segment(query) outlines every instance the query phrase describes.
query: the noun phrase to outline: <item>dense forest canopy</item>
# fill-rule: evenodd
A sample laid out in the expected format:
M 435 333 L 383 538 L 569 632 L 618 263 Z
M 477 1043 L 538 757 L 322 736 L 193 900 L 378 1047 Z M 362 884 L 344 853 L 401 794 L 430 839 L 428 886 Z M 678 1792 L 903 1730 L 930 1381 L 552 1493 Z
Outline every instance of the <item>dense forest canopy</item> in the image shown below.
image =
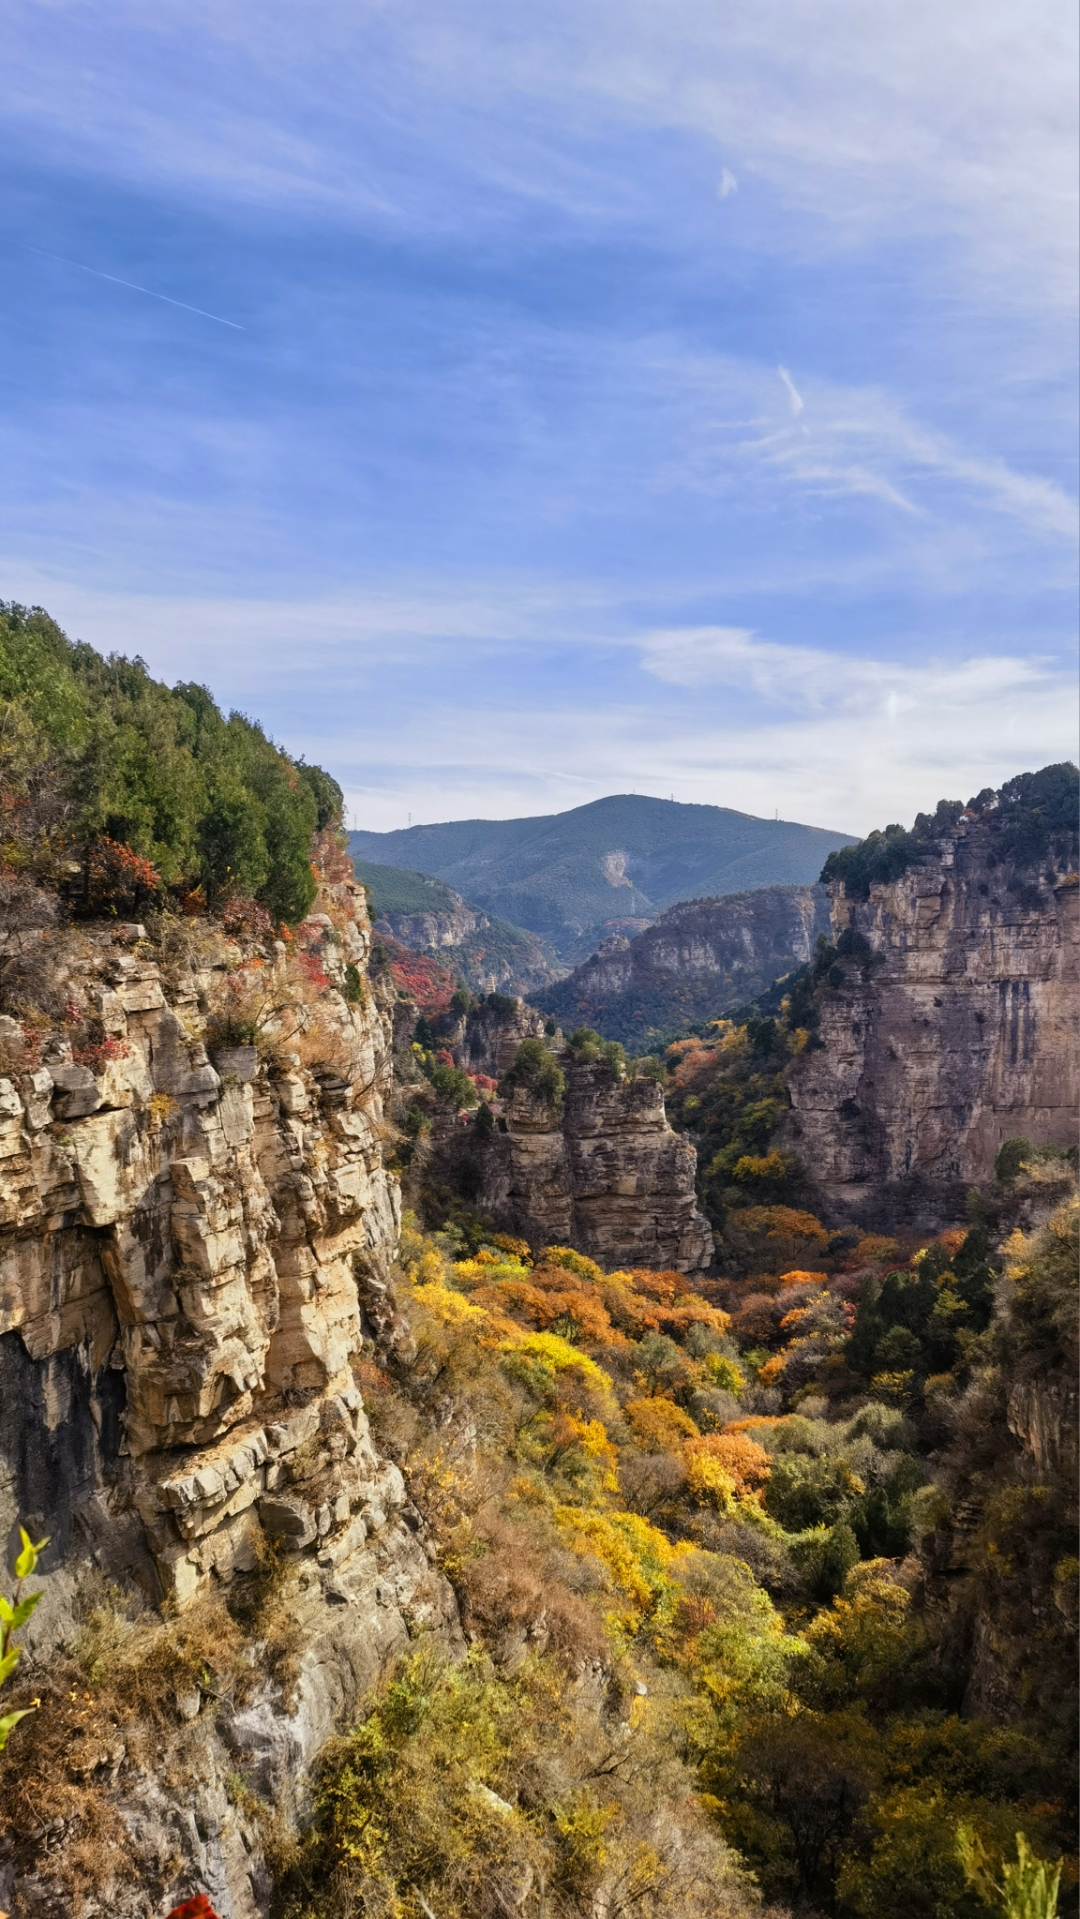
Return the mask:
M 312 832 L 341 817 L 342 790 L 325 770 L 291 758 L 242 713 L 223 714 L 206 688 L 191 683 L 169 688 L 152 678 L 141 659 L 102 655 L 83 642 L 71 642 L 44 610 L 0 602 L 0 852 L 5 866 L 54 883 L 74 861 L 88 871 L 95 846 L 123 865 L 126 851 L 146 864 L 131 868 L 140 885 L 200 893 L 210 907 L 235 893 L 255 898 L 277 921 L 302 919 L 315 894 L 309 854 Z

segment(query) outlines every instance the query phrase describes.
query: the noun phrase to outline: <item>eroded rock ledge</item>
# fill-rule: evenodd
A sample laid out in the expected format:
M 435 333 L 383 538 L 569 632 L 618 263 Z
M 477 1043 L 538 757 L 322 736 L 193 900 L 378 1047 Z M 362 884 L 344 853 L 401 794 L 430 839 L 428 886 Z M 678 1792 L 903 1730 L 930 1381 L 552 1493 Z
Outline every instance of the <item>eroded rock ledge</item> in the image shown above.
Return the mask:
M 662 1085 L 652 1078 L 615 1073 L 606 1064 L 578 1058 L 551 1021 L 521 1000 L 497 1000 L 472 1010 L 455 1042 L 455 1057 L 469 1070 L 496 1078 L 508 1071 L 523 1039 L 542 1040 L 565 1073 L 565 1097 L 554 1107 L 521 1086 L 499 1107 L 500 1128 L 478 1138 L 473 1129 L 456 1127 L 441 1143 L 432 1171 L 506 1230 L 525 1235 L 537 1249 L 551 1243 L 570 1245 L 608 1267 L 651 1267 L 700 1274 L 713 1258 L 712 1231 L 696 1200 L 696 1150 L 667 1120 Z

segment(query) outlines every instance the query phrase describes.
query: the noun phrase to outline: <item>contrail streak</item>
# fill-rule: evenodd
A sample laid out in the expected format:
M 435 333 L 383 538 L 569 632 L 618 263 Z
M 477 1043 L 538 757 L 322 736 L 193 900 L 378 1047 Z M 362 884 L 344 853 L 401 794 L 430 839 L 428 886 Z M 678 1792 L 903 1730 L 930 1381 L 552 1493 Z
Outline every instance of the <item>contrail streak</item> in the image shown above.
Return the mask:
M 25 249 L 39 255 L 70 266 L 124 287 L 141 293 L 236 330 L 247 330 L 241 325 L 193 306 L 109 274 L 39 248 L 27 245 Z

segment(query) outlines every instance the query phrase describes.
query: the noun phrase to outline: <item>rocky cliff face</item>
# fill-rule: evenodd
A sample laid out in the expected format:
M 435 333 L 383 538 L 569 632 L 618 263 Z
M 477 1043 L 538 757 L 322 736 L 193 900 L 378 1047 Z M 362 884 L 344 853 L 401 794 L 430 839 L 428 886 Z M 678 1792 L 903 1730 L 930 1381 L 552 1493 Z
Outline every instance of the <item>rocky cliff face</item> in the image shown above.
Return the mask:
M 547 1022 L 543 1014 L 522 999 L 496 995 L 493 1000 L 473 1008 L 463 1026 L 454 1052 L 458 1062 L 469 1073 L 486 1075 L 496 1079 L 510 1068 L 522 1039 L 543 1037 Z
M 549 952 L 535 935 L 491 917 L 459 900 L 457 907 L 445 912 L 383 912 L 376 923 L 376 933 L 418 953 L 437 954 L 445 966 L 474 993 L 494 992 L 523 993 L 548 986 L 559 975 Z
M 415 1622 L 454 1631 L 452 1599 L 429 1565 L 398 1469 L 377 1456 L 352 1370 L 366 1337 L 401 1338 L 387 1281 L 399 1220 L 396 1182 L 383 1170 L 380 1135 L 391 1062 L 386 1020 L 363 980 L 370 937 L 359 891 L 342 879 L 324 886 L 293 959 L 283 945 L 244 949 L 203 926 L 160 926 L 157 941 L 102 925 L 58 935 L 38 955 L 57 1013 L 0 1022 L 8 1072 L 0 1081 L 0 1515 L 8 1535 L 19 1519 L 53 1538 L 30 1651 L 60 1648 L 74 1632 L 86 1579 L 105 1577 L 181 1610 L 253 1568 L 271 1547 L 301 1569 L 294 1602 L 302 1671 L 293 1712 L 268 1687 L 244 1716 L 220 1714 L 184 1804 L 156 1780 L 153 1815 L 143 1818 L 146 1858 L 175 1857 L 175 1885 L 193 1872 L 227 1919 L 247 1919 L 260 1910 L 258 1845 L 230 1809 L 224 1783 L 239 1750 L 259 1748 L 270 1767 L 294 1780 Z M 18 1913 L 61 1911 L 35 1895 L 31 1876 L 5 1888 Z M 234 1043 L 239 1015 L 259 1025 L 259 1045 Z M 133 1889 L 109 1911 L 144 1911 Z
M 840 951 L 819 997 L 817 1042 L 795 1062 L 788 1077 L 792 1110 L 782 1141 L 796 1152 L 821 1193 L 826 1215 L 883 1220 L 902 1212 L 908 1222 L 932 1225 L 963 1214 L 965 1186 L 989 1180 L 1001 1141 L 1023 1134 L 1037 1145 L 1068 1146 L 1073 1141 L 1080 1080 L 1074 1034 L 1078 961 L 1078 888 L 1065 858 L 1028 862 L 1004 858 L 993 818 L 967 814 L 943 831 L 897 879 L 869 887 L 869 898 L 849 897 L 843 882 L 832 887 L 834 928 Z
M 497 996 L 472 1011 L 451 1043 L 456 1063 L 467 1071 L 497 1080 L 508 1072 L 523 1040 L 542 1041 L 566 1075 L 565 1099 L 553 1107 L 523 1087 L 493 1105 L 498 1123 L 481 1131 L 464 1115 L 447 1116 L 438 1130 L 433 1150 L 412 1188 L 423 1208 L 422 1185 L 457 1193 L 471 1208 L 490 1215 L 500 1229 L 522 1234 L 536 1246 L 567 1244 L 608 1266 L 665 1267 L 696 1273 L 712 1262 L 712 1234 L 695 1196 L 696 1153 L 667 1121 L 662 1087 L 653 1079 L 617 1074 L 606 1062 L 577 1060 L 558 1029 L 526 1001 Z
M 487 917 L 460 900 L 457 908 L 444 912 L 382 912 L 376 923 L 376 932 L 384 932 L 408 947 L 423 951 L 457 947 L 478 931 Z
M 616 1080 L 606 1066 L 565 1061 L 567 1088 L 561 1112 L 556 1112 L 525 1089 L 517 1089 L 506 1106 L 506 1132 L 493 1135 L 484 1154 L 481 1205 L 501 1223 L 538 1244 L 569 1244 L 610 1270 L 622 1267 L 652 1267 L 692 1273 L 701 1271 L 712 1261 L 712 1232 L 698 1205 L 695 1192 L 696 1155 L 692 1146 L 668 1125 L 661 1086 L 649 1078 Z
M 535 996 L 536 1003 L 567 1026 L 586 1024 L 634 1049 L 705 1019 L 727 1013 L 761 993 L 779 976 L 809 961 L 818 933 L 829 930 L 828 901 L 824 887 L 770 887 L 714 899 L 686 901 L 671 908 L 633 939 L 611 936 L 565 980 Z

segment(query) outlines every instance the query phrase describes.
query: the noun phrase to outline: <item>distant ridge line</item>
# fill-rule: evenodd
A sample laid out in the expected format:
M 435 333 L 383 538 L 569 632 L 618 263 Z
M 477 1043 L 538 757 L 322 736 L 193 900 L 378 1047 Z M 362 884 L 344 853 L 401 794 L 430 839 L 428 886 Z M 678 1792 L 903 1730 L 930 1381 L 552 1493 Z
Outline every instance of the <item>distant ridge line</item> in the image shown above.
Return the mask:
M 351 832 L 350 849 L 360 858 L 432 875 L 473 904 L 547 940 L 565 964 L 573 965 L 591 950 L 597 930 L 612 918 L 651 920 L 680 900 L 724 895 L 765 886 L 814 884 L 829 853 L 855 841 L 856 835 L 702 803 L 619 793 L 558 813 L 499 820 L 472 819 L 410 826 L 383 833 Z

